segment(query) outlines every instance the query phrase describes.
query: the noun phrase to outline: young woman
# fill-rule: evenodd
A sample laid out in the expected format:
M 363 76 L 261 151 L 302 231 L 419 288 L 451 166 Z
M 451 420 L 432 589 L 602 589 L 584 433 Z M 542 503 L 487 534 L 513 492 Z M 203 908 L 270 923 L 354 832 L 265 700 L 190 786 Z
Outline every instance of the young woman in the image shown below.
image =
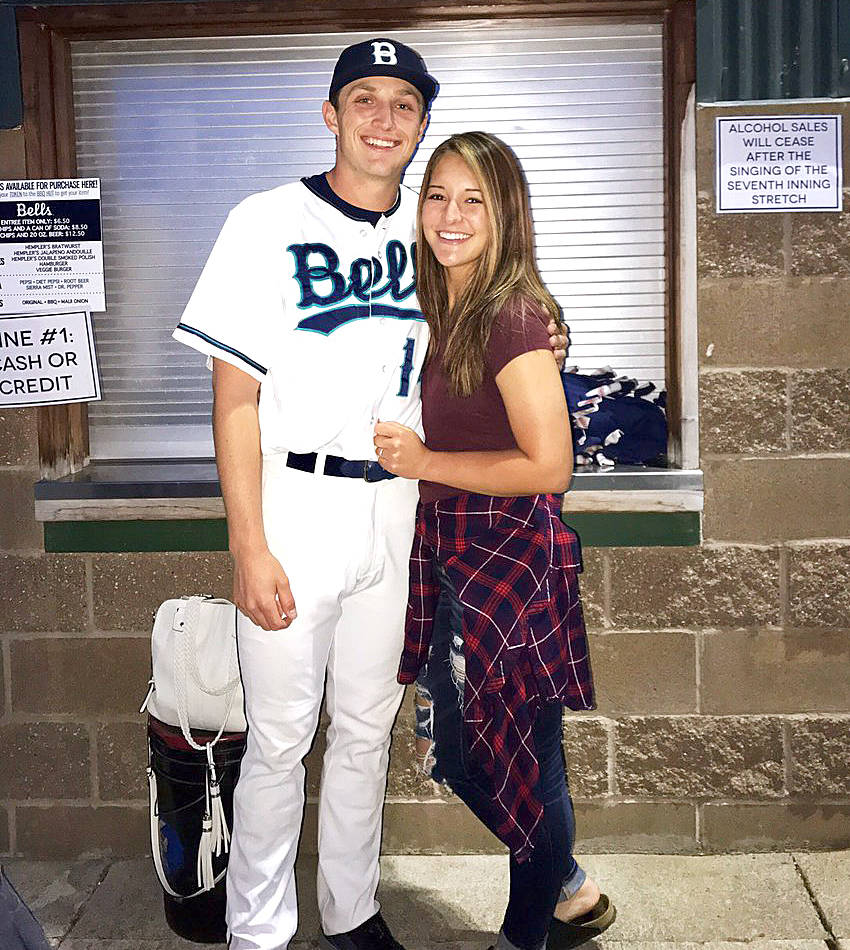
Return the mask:
M 421 481 L 404 650 L 399 681 L 417 683 L 417 742 L 425 767 L 435 779 L 445 782 L 510 849 L 510 895 L 497 950 L 566 950 L 599 934 L 613 922 L 616 910 L 573 859 L 574 821 L 562 750 L 562 708 L 593 709 L 594 694 L 577 581 L 581 566 L 578 539 L 560 520 L 559 494 L 569 486 L 573 464 L 568 414 L 546 327 L 552 319 L 560 326 L 559 308 L 542 283 L 535 264 L 532 225 L 524 176 L 513 151 L 492 135 L 476 132 L 453 136 L 436 149 L 427 166 L 419 200 L 417 294 L 432 333 L 422 384 L 425 443 L 410 429 L 395 423 L 378 423 L 375 436 L 376 453 L 385 470 Z

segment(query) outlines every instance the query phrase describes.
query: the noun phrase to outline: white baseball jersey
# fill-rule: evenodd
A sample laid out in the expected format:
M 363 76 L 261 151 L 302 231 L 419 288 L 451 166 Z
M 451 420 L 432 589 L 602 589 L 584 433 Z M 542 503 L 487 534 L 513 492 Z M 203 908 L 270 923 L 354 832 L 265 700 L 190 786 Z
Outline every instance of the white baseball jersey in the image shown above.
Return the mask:
M 395 205 L 372 226 L 366 214 L 335 196 L 322 179 L 313 177 L 250 196 L 230 212 L 173 337 L 207 355 L 227 361 L 261 381 L 259 415 L 262 453 L 322 451 L 352 459 L 374 459 L 373 432 L 375 421 L 397 421 L 421 432 L 420 376 L 428 341 L 428 328 L 419 309 L 414 286 L 414 251 L 415 193 L 402 187 Z

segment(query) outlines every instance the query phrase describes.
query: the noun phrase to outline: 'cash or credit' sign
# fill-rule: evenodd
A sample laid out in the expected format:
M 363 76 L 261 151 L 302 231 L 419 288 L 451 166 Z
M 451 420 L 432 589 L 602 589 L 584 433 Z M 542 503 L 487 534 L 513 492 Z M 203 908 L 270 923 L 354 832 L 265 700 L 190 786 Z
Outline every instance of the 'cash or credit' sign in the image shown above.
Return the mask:
M 90 315 L 86 311 L 37 315 L 0 317 L 0 407 L 16 407 L 97 400 L 101 398 Z
M 841 115 L 789 115 L 768 116 L 735 116 L 716 119 L 716 212 L 842 211 Z
M 105 310 L 99 179 L 52 179 L 38 180 L 0 181 L 0 313 L 24 313 L 51 310 Z

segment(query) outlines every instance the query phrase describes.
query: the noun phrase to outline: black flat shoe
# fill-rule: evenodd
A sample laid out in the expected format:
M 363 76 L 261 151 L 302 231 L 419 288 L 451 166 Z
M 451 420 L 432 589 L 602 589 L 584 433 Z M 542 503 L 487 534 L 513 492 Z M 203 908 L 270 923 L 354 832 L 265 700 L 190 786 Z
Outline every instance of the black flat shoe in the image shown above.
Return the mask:
M 328 936 L 323 933 L 320 934 L 319 943 L 323 950 L 404 950 L 403 946 L 393 937 L 386 923 L 379 912 L 353 930 L 344 933 Z
M 571 950 L 602 934 L 616 920 L 616 908 L 606 895 L 602 893 L 597 903 L 590 911 L 567 922 L 554 918 L 548 931 L 547 950 Z

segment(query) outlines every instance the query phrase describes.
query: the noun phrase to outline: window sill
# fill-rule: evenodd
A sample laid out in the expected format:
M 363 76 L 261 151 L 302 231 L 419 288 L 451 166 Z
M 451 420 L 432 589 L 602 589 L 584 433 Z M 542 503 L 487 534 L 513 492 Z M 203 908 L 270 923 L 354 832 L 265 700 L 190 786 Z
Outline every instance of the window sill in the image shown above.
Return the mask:
M 35 484 L 35 518 L 43 522 L 104 520 L 108 521 L 204 519 L 225 517 L 215 465 L 212 460 L 93 462 L 80 471 L 56 480 L 43 480 Z
M 35 514 L 39 521 L 210 519 L 224 517 L 224 510 L 215 466 L 212 461 L 129 462 L 95 462 L 75 474 L 51 481 L 39 481 L 35 487 Z M 697 470 L 680 470 L 631 466 L 617 466 L 610 470 L 578 471 L 564 500 L 563 513 L 594 512 L 700 512 L 703 506 L 702 473 Z
M 223 504 L 214 463 L 210 460 L 164 461 L 147 462 L 95 462 L 79 472 L 53 481 L 39 481 L 35 487 L 35 515 L 45 526 L 45 547 L 53 551 L 156 550 L 226 550 Z M 564 500 L 563 518 L 579 532 L 585 545 L 640 544 L 699 544 L 699 518 L 703 505 L 702 475 L 701 471 L 618 466 L 611 470 L 578 471 Z
M 576 472 L 570 489 L 564 498 L 563 511 L 565 515 L 575 512 L 701 512 L 703 508 L 703 477 L 701 471 L 642 467 L 638 466 L 616 466 L 608 471 L 597 470 Z

